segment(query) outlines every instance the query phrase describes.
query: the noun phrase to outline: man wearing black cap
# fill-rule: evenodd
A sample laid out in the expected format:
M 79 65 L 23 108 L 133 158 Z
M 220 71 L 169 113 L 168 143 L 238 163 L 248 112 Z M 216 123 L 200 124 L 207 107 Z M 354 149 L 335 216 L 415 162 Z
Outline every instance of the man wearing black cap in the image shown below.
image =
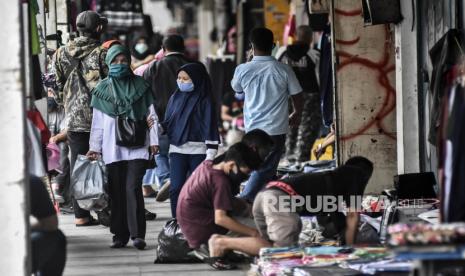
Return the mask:
M 84 11 L 77 16 L 76 25 L 80 35 L 75 39 L 70 41 L 64 46 L 57 50 L 54 63 L 59 94 L 57 98 L 58 102 L 64 105 L 65 109 L 68 134 L 68 138 L 71 154 L 70 166 L 72 171 L 78 154 L 86 154 L 89 148 L 89 137 L 92 119 L 92 111 L 90 105 L 91 96 L 90 92 L 102 78 L 106 77 L 107 69 L 104 62 L 106 52 L 100 45 L 99 38 L 107 22 L 106 18 L 102 17 L 97 13 L 92 11 Z M 80 208 L 75 200 L 73 200 L 73 205 L 76 221 L 75 219 L 76 226 L 89 226 L 97 224 L 92 218 L 89 212 Z

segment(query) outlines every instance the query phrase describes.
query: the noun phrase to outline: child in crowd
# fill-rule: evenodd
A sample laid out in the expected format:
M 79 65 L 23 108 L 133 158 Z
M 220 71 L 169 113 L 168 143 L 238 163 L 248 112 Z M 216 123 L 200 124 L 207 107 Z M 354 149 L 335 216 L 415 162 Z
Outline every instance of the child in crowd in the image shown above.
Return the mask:
M 170 144 L 169 151 L 171 183 L 170 188 L 170 196 L 172 217 L 176 217 L 176 210 L 179 194 L 189 174 L 195 170 L 199 164 L 206 160 L 213 160 L 217 152 L 219 141 L 218 123 L 211 89 L 211 81 L 205 67 L 199 63 L 190 63 L 181 67 L 178 71 L 178 88 L 169 100 L 162 125 L 169 138 Z

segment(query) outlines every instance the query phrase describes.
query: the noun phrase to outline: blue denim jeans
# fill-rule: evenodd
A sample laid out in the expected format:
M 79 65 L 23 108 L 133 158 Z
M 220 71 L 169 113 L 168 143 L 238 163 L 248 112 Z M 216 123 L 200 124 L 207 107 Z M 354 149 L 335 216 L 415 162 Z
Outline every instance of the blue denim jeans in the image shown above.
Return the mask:
M 155 159 L 157 163 L 157 167 L 155 170 L 156 176 L 157 176 L 160 187 L 170 178 L 170 170 L 169 155 L 168 157 L 169 151 L 169 139 L 167 135 L 163 135 L 159 137 L 159 154 L 155 156 Z
M 206 156 L 205 154 L 189 154 L 169 153 L 170 161 L 170 173 L 171 177 L 170 194 L 170 200 L 172 217 L 175 218 L 176 216 L 176 209 L 179 195 L 184 184 L 189 176 L 197 167 L 200 164 L 205 160 Z
M 170 178 L 170 169 L 168 153 L 169 151 L 169 140 L 167 135 L 160 135 L 159 138 L 159 153 L 155 157 L 155 161 L 158 166 L 154 169 L 147 170 L 145 175 L 143 179 L 143 185 L 149 186 L 157 183 L 160 189 L 165 182 Z
M 271 136 L 274 142 L 274 146 L 272 150 L 262 165 L 257 171 L 253 171 L 244 189 L 240 195 L 241 198 L 249 202 L 253 202 L 258 192 L 270 181 L 276 176 L 276 172 L 281 158 L 285 150 L 285 145 L 286 135 L 277 135 L 275 136 Z

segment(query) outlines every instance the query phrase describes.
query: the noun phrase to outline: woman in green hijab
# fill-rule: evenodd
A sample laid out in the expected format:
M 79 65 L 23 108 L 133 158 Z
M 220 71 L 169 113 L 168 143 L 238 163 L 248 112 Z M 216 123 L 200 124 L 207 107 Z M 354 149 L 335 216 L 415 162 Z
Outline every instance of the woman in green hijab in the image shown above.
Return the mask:
M 151 154 L 155 155 L 158 151 L 158 124 L 156 123 L 151 127 L 147 127 L 145 145 L 140 147 L 126 147 L 117 145 L 116 130 L 117 116 L 122 116 L 137 121 L 150 119 L 156 122 L 158 121 L 154 108 L 152 94 L 148 83 L 142 78 L 133 74 L 130 69 L 131 57 L 128 49 L 121 45 L 115 45 L 109 49 L 105 61 L 109 68 L 108 77 L 104 79 L 93 89 L 91 105 L 93 109 L 93 115 L 90 139 L 90 150 L 87 155 L 91 159 L 97 159 L 101 155 L 106 166 L 108 178 L 108 190 L 111 201 L 111 218 L 110 231 L 114 234 L 112 248 L 125 247 L 131 237 L 134 247 L 141 250 L 146 246 L 145 240 L 146 226 L 143 197 L 141 184 L 146 168 L 146 164 Z

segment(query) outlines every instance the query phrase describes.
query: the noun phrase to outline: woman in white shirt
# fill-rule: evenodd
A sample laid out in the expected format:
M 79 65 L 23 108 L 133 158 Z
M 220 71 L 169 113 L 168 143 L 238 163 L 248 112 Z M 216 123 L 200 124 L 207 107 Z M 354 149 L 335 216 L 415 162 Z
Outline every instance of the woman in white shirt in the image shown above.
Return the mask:
M 130 69 L 131 57 L 127 48 L 121 45 L 115 45 L 109 49 L 105 61 L 109 68 L 109 75 L 96 86 L 92 92 L 93 117 L 90 138 L 90 149 L 87 155 L 90 159 L 96 159 L 101 155 L 106 165 L 108 180 L 108 190 L 111 200 L 111 218 L 110 231 L 114 234 L 111 248 L 125 247 L 131 237 L 134 247 L 141 250 L 145 248 L 146 225 L 141 182 L 147 168 L 147 161 L 150 157 L 158 152 L 158 135 L 157 124 L 147 129 L 144 141 L 128 146 L 117 137 L 117 116 L 140 122 L 150 118 L 156 122 L 158 120 L 153 105 L 153 98 L 149 85 L 143 78 L 134 75 Z

